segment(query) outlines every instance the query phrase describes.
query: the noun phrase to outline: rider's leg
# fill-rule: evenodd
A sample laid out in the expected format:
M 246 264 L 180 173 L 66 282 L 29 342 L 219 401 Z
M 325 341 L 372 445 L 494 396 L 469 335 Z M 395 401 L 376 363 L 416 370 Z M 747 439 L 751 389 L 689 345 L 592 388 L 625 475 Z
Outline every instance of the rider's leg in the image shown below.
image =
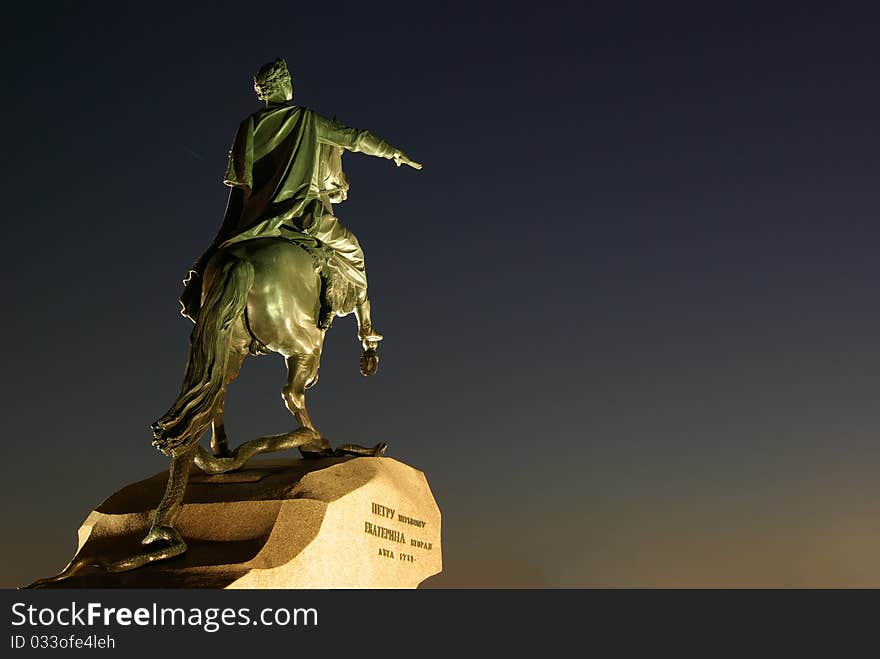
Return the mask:
M 365 350 L 376 347 L 377 343 L 383 339 L 382 335 L 375 330 L 372 323 L 370 303 L 367 297 L 367 281 L 363 251 L 355 235 L 342 225 L 337 217 L 328 214 L 323 216 L 314 235 L 323 243 L 333 249 L 345 277 L 357 288 L 358 294 L 357 304 L 354 310 L 358 321 L 358 336 Z
M 313 235 L 325 245 L 333 249 L 334 253 L 342 262 L 347 277 L 364 288 L 366 287 L 366 279 L 364 257 L 363 251 L 355 235 L 351 232 L 334 215 L 324 214 L 321 218 Z

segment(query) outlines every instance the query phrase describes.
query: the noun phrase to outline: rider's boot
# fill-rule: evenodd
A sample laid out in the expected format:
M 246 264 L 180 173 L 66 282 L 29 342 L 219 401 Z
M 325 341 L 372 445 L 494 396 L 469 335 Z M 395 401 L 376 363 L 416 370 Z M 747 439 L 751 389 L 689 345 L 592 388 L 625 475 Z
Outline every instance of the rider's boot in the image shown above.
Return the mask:
M 358 322 L 358 337 L 362 343 L 363 349 L 365 350 L 375 349 L 379 341 L 383 340 L 383 336 L 374 330 L 372 323 L 370 312 L 370 301 L 366 298 L 356 306 L 355 312 Z

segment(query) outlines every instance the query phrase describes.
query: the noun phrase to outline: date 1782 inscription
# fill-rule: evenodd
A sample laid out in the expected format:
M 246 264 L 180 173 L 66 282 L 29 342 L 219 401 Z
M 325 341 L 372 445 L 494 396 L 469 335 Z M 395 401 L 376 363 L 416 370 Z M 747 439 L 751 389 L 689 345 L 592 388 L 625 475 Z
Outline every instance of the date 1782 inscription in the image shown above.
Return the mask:
M 388 547 L 380 547 L 378 551 L 379 556 L 411 563 L 417 562 L 418 558 L 416 554 L 403 552 L 404 547 L 409 552 L 418 549 L 426 551 L 433 551 L 432 543 L 407 534 L 418 533 L 418 529 L 425 529 L 427 522 L 413 518 L 398 512 L 393 508 L 371 501 L 371 514 L 382 519 L 382 523 L 371 521 L 364 521 L 364 533 L 396 543 L 396 550 Z M 406 525 L 399 528 L 391 528 L 390 523 Z

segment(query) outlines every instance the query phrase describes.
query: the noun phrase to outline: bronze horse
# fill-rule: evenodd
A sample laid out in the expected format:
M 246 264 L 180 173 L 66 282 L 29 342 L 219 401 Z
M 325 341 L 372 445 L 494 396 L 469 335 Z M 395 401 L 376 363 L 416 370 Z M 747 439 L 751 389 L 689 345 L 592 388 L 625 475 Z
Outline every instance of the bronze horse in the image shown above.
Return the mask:
M 203 283 L 202 305 L 194 328 L 181 392 L 167 413 L 153 424 L 154 446 L 172 458 L 166 490 L 152 518 L 151 527 L 142 542 L 144 550 L 119 560 L 77 559 L 56 576 L 34 582 L 30 587 L 39 587 L 69 578 L 87 566 L 101 567 L 112 572 L 122 572 L 185 553 L 187 545 L 174 526 L 179 513 L 193 462 L 205 472 L 216 474 L 240 468 L 255 454 L 298 448 L 305 458 L 335 455 L 381 455 L 387 447 L 383 442 L 371 448 L 345 444 L 334 451 L 312 422 L 305 405 L 305 390 L 317 381 L 325 330 L 318 326 L 321 309 L 321 277 L 312 254 L 298 244 L 282 238 L 265 238 L 243 241 L 217 251 L 208 264 Z M 282 389 L 283 401 L 300 426 L 291 432 L 254 439 L 229 452 L 223 424 L 224 401 L 227 387 L 237 376 L 247 354 L 273 352 L 285 357 L 288 377 Z M 378 361 L 375 346 L 366 345 L 360 368 L 366 376 L 376 372 Z M 199 440 L 210 424 L 212 453 L 199 446 Z
M 221 250 L 210 260 L 204 275 L 203 303 L 194 328 L 181 393 L 166 414 L 153 424 L 154 445 L 172 458 L 168 484 L 143 544 L 157 548 L 137 555 L 116 568 L 128 569 L 185 552 L 187 546 L 174 528 L 193 461 L 205 472 L 221 473 L 241 467 L 250 457 L 259 453 L 297 448 L 307 457 L 348 453 L 358 455 L 381 455 L 387 446 L 381 443 L 371 448 L 347 444 L 334 452 L 312 422 L 305 403 L 305 390 L 317 381 L 325 330 L 320 328 L 321 280 L 312 256 L 303 248 L 281 237 L 241 241 Z M 281 396 L 300 427 L 290 432 L 251 440 L 229 454 L 223 421 L 224 402 L 227 386 L 236 378 L 248 353 L 274 352 L 286 358 L 287 377 Z M 360 366 L 365 376 L 375 372 L 378 362 L 375 346 L 367 346 Z M 210 423 L 212 427 L 212 456 L 197 443 Z

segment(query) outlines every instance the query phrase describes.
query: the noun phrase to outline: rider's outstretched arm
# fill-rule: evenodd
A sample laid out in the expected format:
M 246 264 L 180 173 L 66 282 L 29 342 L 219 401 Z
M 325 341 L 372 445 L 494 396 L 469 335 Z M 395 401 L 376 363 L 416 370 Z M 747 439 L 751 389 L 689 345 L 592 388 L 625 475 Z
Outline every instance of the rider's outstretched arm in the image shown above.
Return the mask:
M 394 160 L 397 165 L 406 164 L 417 169 L 421 169 L 421 165 L 411 160 L 400 150 L 389 143 L 379 138 L 368 131 L 349 127 L 342 124 L 317 115 L 316 128 L 319 141 L 341 147 L 354 152 L 360 152 L 369 155 Z

